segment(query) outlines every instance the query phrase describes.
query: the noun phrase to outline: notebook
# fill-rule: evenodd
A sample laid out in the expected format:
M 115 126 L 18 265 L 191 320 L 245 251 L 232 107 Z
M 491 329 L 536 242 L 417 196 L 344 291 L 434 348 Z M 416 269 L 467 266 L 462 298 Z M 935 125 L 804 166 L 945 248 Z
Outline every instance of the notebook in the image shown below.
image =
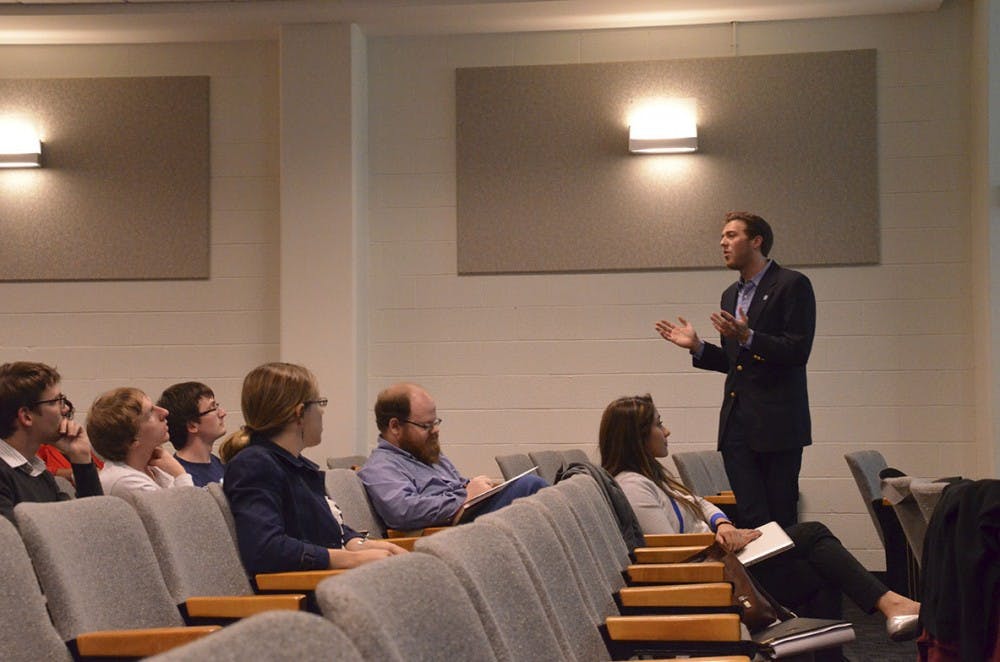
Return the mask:
M 772 521 L 757 528 L 762 534 L 759 538 L 749 543 L 735 555 L 746 566 L 750 566 L 794 547 L 794 543 L 785 532 L 777 523 Z
M 518 479 L 528 474 L 536 471 L 538 467 L 535 466 L 530 469 L 523 472 L 466 501 L 455 515 L 452 520 L 453 525 L 464 523 L 471 520 L 479 509 L 481 504 L 504 490 L 512 483 Z

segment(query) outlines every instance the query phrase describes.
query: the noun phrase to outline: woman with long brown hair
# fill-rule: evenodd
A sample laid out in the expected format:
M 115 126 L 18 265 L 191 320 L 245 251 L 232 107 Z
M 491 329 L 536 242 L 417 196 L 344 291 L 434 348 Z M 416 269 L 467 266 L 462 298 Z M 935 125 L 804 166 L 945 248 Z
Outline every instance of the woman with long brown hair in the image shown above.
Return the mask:
M 720 545 L 731 551 L 738 551 L 760 534 L 755 530 L 737 529 L 719 509 L 699 496 L 693 494 L 669 474 L 659 460 L 668 456 L 668 432 L 649 394 L 616 399 L 608 405 L 602 416 L 599 434 L 599 447 L 602 466 L 613 475 L 625 493 L 645 534 L 714 531 Z M 917 634 L 918 603 L 889 590 L 854 558 L 826 526 L 818 522 L 802 522 L 784 529 L 796 545 L 792 549 L 748 568 L 752 575 L 780 602 L 803 616 L 841 618 L 841 590 L 868 614 L 877 610 L 887 617 L 887 633 L 895 640 L 911 638 Z

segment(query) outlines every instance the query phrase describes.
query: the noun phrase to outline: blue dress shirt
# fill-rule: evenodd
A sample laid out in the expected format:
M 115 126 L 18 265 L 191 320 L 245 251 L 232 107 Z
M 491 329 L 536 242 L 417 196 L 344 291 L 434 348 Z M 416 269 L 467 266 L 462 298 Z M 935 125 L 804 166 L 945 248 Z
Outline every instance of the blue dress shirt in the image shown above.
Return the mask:
M 448 523 L 465 501 L 467 495 L 466 486 L 468 482 L 445 456 L 441 455 L 438 463 L 431 465 L 425 464 L 410 453 L 397 447 L 380 437 L 377 445 L 358 474 L 362 481 L 375 509 L 388 527 L 407 530 Z
M 246 448 L 238 453 L 226 466 L 223 487 L 234 516 L 240 554 L 248 574 L 329 568 L 328 548 L 341 548 L 351 539 L 361 535 L 346 525 L 341 525 L 333 515 L 326 499 L 324 474 L 315 463 L 302 456 L 295 456 L 266 438 L 255 434 Z

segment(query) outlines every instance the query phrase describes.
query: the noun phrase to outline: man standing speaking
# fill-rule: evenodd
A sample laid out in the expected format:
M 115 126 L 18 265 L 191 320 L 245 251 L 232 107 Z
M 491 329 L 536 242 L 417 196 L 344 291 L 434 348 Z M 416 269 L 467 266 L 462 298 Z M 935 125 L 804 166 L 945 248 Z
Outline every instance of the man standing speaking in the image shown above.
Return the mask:
M 816 310 L 814 291 L 806 275 L 782 267 L 767 257 L 773 244 L 773 231 L 762 217 L 748 212 L 736 211 L 727 213 L 720 243 L 727 268 L 740 272 L 740 279 L 721 294 L 721 310 L 710 317 L 721 338 L 721 347 L 701 340 L 690 322 L 679 316 L 677 324 L 663 319 L 654 325 L 663 338 L 691 352 L 694 367 L 726 373 L 725 392 L 720 414 L 718 443 L 737 502 L 738 526 L 753 528 L 772 520 L 785 527 L 797 521 L 798 481 L 803 447 L 812 444 L 806 370 L 815 332 Z

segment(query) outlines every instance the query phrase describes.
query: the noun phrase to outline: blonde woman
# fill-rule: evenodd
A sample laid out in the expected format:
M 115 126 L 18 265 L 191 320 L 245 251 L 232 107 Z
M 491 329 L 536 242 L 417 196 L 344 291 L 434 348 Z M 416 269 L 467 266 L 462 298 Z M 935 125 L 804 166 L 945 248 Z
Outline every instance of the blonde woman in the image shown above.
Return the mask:
M 320 444 L 327 399 L 320 396 L 317 382 L 313 374 L 302 366 L 285 363 L 268 363 L 252 370 L 244 379 L 241 402 L 249 442 L 226 465 L 223 489 L 233 512 L 241 557 L 248 574 L 331 568 L 350 568 L 406 551 L 386 541 L 368 540 L 335 517 L 327 502 L 324 485 L 324 475 L 317 465 L 301 455 L 303 449 Z

